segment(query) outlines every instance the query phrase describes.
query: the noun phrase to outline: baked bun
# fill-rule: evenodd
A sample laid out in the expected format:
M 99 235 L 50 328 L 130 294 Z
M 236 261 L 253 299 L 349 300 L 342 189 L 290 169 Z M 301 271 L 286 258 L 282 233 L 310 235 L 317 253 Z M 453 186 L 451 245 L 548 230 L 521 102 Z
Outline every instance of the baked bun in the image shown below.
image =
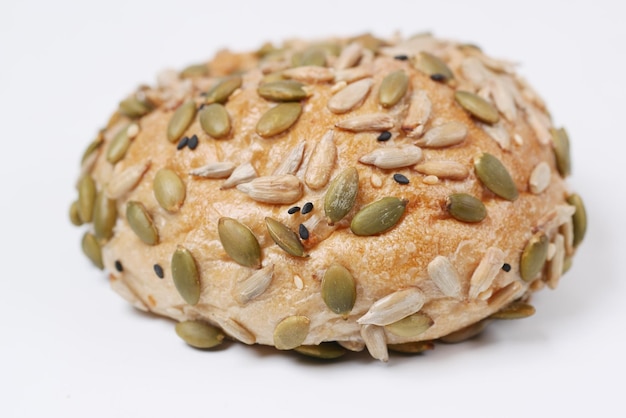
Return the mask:
M 476 46 L 421 35 L 406 39 L 383 40 L 368 35 L 311 42 L 296 40 L 246 53 L 221 51 L 209 62 L 159 74 L 156 86 L 141 86 L 123 101 L 85 153 L 71 218 L 76 225 L 89 224 L 81 245 L 92 263 L 109 271 L 112 288 L 138 308 L 177 320 L 176 332 L 193 347 L 213 347 L 226 337 L 248 344 L 263 344 L 325 358 L 366 348 L 374 358 L 387 361 L 388 351 L 421 352 L 437 341 L 456 342 L 478 333 L 490 319 L 526 317 L 534 312 L 527 299 L 533 291 L 556 287 L 584 234 L 586 223 L 581 197 L 570 192 L 564 180 L 570 171 L 569 142 L 564 130 L 553 125 L 544 102 L 516 72 L 513 64 L 489 57 Z

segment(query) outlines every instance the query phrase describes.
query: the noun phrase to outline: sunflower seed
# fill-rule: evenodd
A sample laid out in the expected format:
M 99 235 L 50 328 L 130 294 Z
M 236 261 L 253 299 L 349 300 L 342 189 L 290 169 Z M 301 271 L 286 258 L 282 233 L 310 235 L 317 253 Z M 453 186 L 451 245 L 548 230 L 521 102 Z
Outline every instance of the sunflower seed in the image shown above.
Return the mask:
M 224 332 L 233 338 L 244 343 L 244 344 L 251 345 L 255 344 L 256 338 L 250 331 L 238 322 L 230 318 L 220 319 L 219 323 L 222 328 Z
M 93 217 L 94 206 L 96 198 L 96 188 L 95 183 L 92 177 L 88 175 L 83 175 L 78 183 L 78 213 L 81 219 L 84 223 L 88 223 L 92 221 Z
M 283 159 L 280 165 L 274 171 L 273 175 L 283 175 L 288 174 L 295 175 L 299 168 L 302 162 L 304 155 L 305 145 L 305 141 L 302 141 L 292 149 L 285 159 Z
M 226 189 L 237 186 L 237 185 L 248 182 L 257 177 L 257 173 L 255 169 L 250 162 L 237 166 L 234 170 L 224 183 L 222 184 L 221 189 Z
M 496 107 L 505 117 L 508 121 L 513 122 L 517 119 L 517 110 L 514 97 L 511 91 L 512 87 L 503 77 L 496 77 L 490 79 L 489 83 L 490 85 L 491 96 L 492 96 Z
M 96 237 L 100 240 L 107 240 L 111 238 L 113 234 L 113 229 L 117 219 L 117 212 L 116 201 L 107 197 L 103 191 L 99 191 L 95 200 L 93 213 L 94 231 Z
M 490 322 L 489 320 L 482 320 L 458 330 L 440 338 L 441 341 L 445 343 L 452 344 L 462 342 L 470 339 L 480 334 L 486 327 Z
M 296 176 L 288 174 L 276 176 L 265 176 L 256 178 L 246 183 L 243 183 L 236 186 L 238 190 L 246 194 L 252 199 L 259 202 L 278 204 L 289 204 L 294 203 L 299 200 L 303 192 L 302 184 Z
M 473 85 L 478 88 L 484 87 L 487 83 L 493 76 L 493 75 L 476 56 L 470 56 L 462 60 L 461 67 L 461 72 L 464 77 Z
M 325 186 L 328 182 L 337 157 L 337 149 L 334 140 L 334 130 L 328 130 L 321 140 L 316 144 L 308 163 L 305 175 L 305 182 L 312 190 L 317 190 Z
M 364 207 L 353 217 L 350 228 L 355 235 L 366 236 L 374 235 L 383 233 L 393 228 L 402 216 L 409 201 L 394 197 L 386 197 L 369 204 Z
M 503 251 L 495 247 L 489 247 L 485 254 L 471 276 L 470 282 L 469 299 L 477 299 L 484 292 L 491 287 L 492 284 L 503 265 L 505 255 Z
M 554 238 L 554 253 L 550 261 L 549 266 L 547 272 L 547 276 L 546 280 L 547 284 L 551 289 L 555 289 L 563 272 L 563 268 L 565 256 L 565 240 L 563 234 L 557 234 Z
M 155 245 L 159 243 L 159 235 L 157 230 L 150 215 L 147 211 L 145 207 L 141 202 L 133 201 L 128 201 L 126 208 L 126 218 L 131 228 L 140 239 L 142 241 L 148 245 Z
M 307 356 L 315 358 L 327 360 L 334 359 L 338 358 L 346 354 L 346 350 L 334 342 L 324 342 L 317 345 L 303 345 L 295 348 L 294 351 Z
M 212 87 L 207 93 L 205 97 L 205 103 L 209 104 L 214 103 L 225 103 L 234 91 L 241 87 L 243 81 L 240 76 L 231 76 L 222 80 Z
M 502 306 L 507 303 L 519 297 L 520 293 L 524 291 L 524 288 L 520 282 L 514 281 L 502 288 L 497 291 L 489 298 L 488 303 L 491 306 Z
M 412 342 L 397 344 L 389 344 L 388 349 L 395 352 L 407 354 L 417 354 L 421 353 L 425 351 L 434 349 L 435 345 L 432 341 L 418 341 L 416 342 Z
M 564 224 L 560 226 L 560 233 L 564 236 L 564 240 L 566 257 L 571 257 L 573 254 L 575 249 L 573 244 L 574 242 L 574 232 L 573 219 L 571 216 Z
M 529 188 L 532 193 L 536 194 L 540 194 L 547 188 L 550 183 L 551 172 L 549 164 L 544 161 L 536 165 L 531 174 L 529 178 Z
M 401 127 L 403 131 L 405 131 L 409 137 L 418 137 L 423 133 L 424 127 L 428 120 L 432 110 L 432 104 L 425 90 L 417 90 L 411 95 L 411 99 L 408 111 Z
M 185 200 L 186 194 L 186 189 L 185 185 L 177 174 L 173 170 L 164 168 L 158 171 L 155 176 L 153 182 L 153 187 L 154 195 L 157 201 L 162 208 L 169 212 L 175 212 L 179 210 Z
M 371 152 L 359 158 L 359 162 L 366 164 L 375 166 L 384 169 L 392 169 L 412 166 L 419 162 L 422 157 L 422 150 L 418 147 L 414 145 L 406 145 L 399 147 L 384 147 L 378 148 Z
M 436 75 L 440 75 L 446 82 L 454 78 L 454 75 L 444 61 L 429 52 L 421 51 L 413 62 L 414 67 L 418 70 L 430 76 Z
M 70 220 L 73 225 L 77 226 L 81 226 L 83 223 L 82 219 L 80 217 L 78 205 L 78 201 L 74 201 L 70 206 L 69 215 Z
M 361 44 L 357 42 L 352 42 L 342 49 L 342 50 L 334 65 L 335 69 L 340 70 L 348 69 L 355 66 L 361 58 L 362 54 L 363 48 Z
M 191 100 L 184 103 L 178 107 L 171 117 L 167 129 L 167 137 L 170 142 L 177 142 L 182 136 L 192 122 L 196 114 L 196 106 L 195 101 Z
M 354 279 L 350 272 L 340 264 L 335 263 L 330 265 L 324 274 L 321 285 L 321 292 L 323 300 L 330 310 L 339 315 L 347 316 L 354 306 L 356 298 L 356 287 Z
M 360 107 L 370 91 L 373 81 L 371 78 L 366 78 L 350 84 L 335 94 L 333 96 L 329 101 L 327 106 L 331 112 L 338 114 L 344 113 L 356 108 Z
M 350 351 L 356 352 L 360 352 L 364 350 L 365 346 L 364 342 L 360 341 L 337 341 L 338 344 L 342 347 Z
M 93 264 L 100 269 L 104 269 L 102 257 L 102 252 L 101 247 L 96 237 L 88 232 L 83 235 L 81 246 L 82 246 L 82 251 Z
M 514 201 L 518 196 L 518 192 L 515 184 L 511 176 L 501 161 L 494 156 L 488 153 L 484 153 L 474 159 L 474 164 L 476 175 L 480 179 L 484 186 L 495 194 L 509 201 Z
M 394 127 L 394 120 L 391 115 L 384 113 L 376 113 L 372 114 L 365 114 L 354 116 L 336 123 L 336 127 L 353 132 L 374 131 L 385 131 Z
M 504 320 L 519 319 L 526 318 L 533 315 L 536 311 L 534 307 L 526 302 L 517 301 L 510 304 L 497 312 L 493 314 L 488 318 L 493 319 L 497 319 Z
M 453 121 L 432 128 L 426 132 L 424 136 L 415 142 L 416 145 L 433 148 L 440 148 L 459 144 L 466 138 L 468 131 L 467 127 L 463 123 L 459 122 Z
M 360 334 L 370 354 L 373 358 L 384 362 L 388 362 L 388 354 L 386 338 L 384 328 L 379 326 L 367 324 L 361 327 Z
M 358 171 L 353 167 L 349 167 L 340 173 L 330 184 L 326 192 L 324 203 L 324 210 L 329 222 L 334 224 L 344 218 L 350 211 L 354 205 L 358 193 L 359 179 Z
M 460 105 L 475 118 L 485 123 L 493 124 L 499 121 L 499 115 L 497 109 L 490 103 L 476 94 L 466 91 L 455 91 L 455 99 L 459 105 Z
M 115 136 L 109 144 L 107 148 L 106 154 L 106 158 L 109 163 L 115 164 L 121 160 L 125 155 L 129 148 L 131 144 L 131 139 L 128 133 L 128 128 L 132 125 L 128 125 L 128 126 L 120 130 Z
M 272 108 L 263 114 L 256 125 L 256 133 L 263 137 L 267 138 L 284 132 L 290 128 L 298 119 L 302 111 L 302 107 L 300 103 L 295 102 L 291 103 L 282 103 Z
M 420 313 L 415 313 L 395 322 L 385 326 L 385 330 L 397 336 L 408 338 L 412 338 L 421 334 L 430 328 L 435 322 L 427 315 Z
M 427 266 L 427 270 L 430 278 L 444 295 L 450 297 L 460 299 L 461 295 L 461 282 L 458 273 L 447 257 L 439 255 L 434 258 Z
M 552 210 L 543 215 L 537 222 L 537 226 L 533 228 L 533 232 L 542 231 L 548 233 L 550 233 L 560 226 L 572 221 L 572 217 L 576 211 L 576 209 L 573 205 L 567 204 L 561 204 L 555 206 Z
M 406 94 L 409 84 L 409 79 L 406 73 L 402 70 L 397 70 L 387 75 L 382 81 L 379 90 L 378 100 L 381 105 L 386 108 L 389 108 L 397 104 Z
M 305 84 L 292 80 L 281 80 L 262 84 L 258 87 L 257 92 L 260 96 L 267 100 L 282 102 L 299 101 L 307 97 L 307 94 L 303 88 Z
M 214 163 L 210 163 L 201 167 L 195 169 L 189 172 L 189 174 L 195 176 L 205 178 L 215 179 L 224 178 L 230 176 L 233 171 L 236 167 L 234 163 L 230 162 L 216 162 Z
M 221 330 L 204 322 L 198 321 L 184 321 L 176 324 L 175 329 L 178 336 L 191 346 L 198 348 L 212 348 L 221 344 L 225 336 Z
M 308 254 L 305 253 L 304 248 L 297 234 L 288 227 L 280 222 L 267 216 L 265 219 L 267 229 L 270 235 L 270 236 L 277 245 L 286 252 L 291 255 L 299 257 L 308 257 Z
M 271 264 L 255 272 L 251 275 L 237 281 L 234 286 L 232 293 L 234 298 L 239 304 L 244 305 L 256 298 L 265 292 L 271 283 L 273 277 L 274 265 Z
M 106 187 L 106 195 L 112 199 L 118 199 L 135 188 L 139 183 L 144 174 L 150 167 L 152 161 L 148 160 L 147 161 L 130 166 L 118 173 L 113 175 Z
M 173 254 L 171 261 L 171 270 L 173 281 L 178 292 L 181 296 L 188 304 L 193 305 L 197 304 L 200 298 L 201 290 L 200 277 L 195 260 L 191 253 L 185 248 L 179 245 Z
M 225 107 L 219 103 L 212 103 L 202 108 L 199 113 L 199 121 L 202 128 L 207 134 L 216 139 L 220 139 L 223 138 L 229 134 L 231 130 L 231 124 L 229 115 Z
M 371 324 L 383 326 L 388 325 L 417 312 L 422 308 L 425 302 L 425 297 L 421 290 L 414 288 L 409 288 L 403 290 L 397 291 L 378 300 L 371 306 L 367 313 L 358 319 L 356 323 L 363 324 Z
M 586 233 L 587 225 L 587 217 L 585 208 L 581 197 L 577 194 L 573 194 L 567 197 L 567 202 L 571 205 L 575 207 L 575 211 L 572 216 L 573 224 L 573 244 L 574 248 L 578 247 L 578 246 L 582 241 Z
M 483 131 L 485 131 L 493 140 L 497 142 L 500 147 L 504 150 L 509 151 L 511 148 L 511 139 L 507 129 L 501 122 L 492 125 L 484 124 L 479 124 Z
M 257 238 L 248 227 L 234 219 L 226 217 L 221 217 L 218 222 L 218 234 L 223 247 L 227 254 L 235 261 L 243 266 L 257 269 L 261 267 L 261 250 Z
M 542 270 L 546 262 L 549 241 L 547 236 L 541 232 L 534 235 L 527 244 L 522 253 L 520 261 L 520 273 L 523 280 L 528 282 L 534 279 Z
M 274 330 L 273 337 L 275 347 L 279 350 L 290 350 L 302 345 L 308 334 L 310 326 L 310 319 L 304 316 L 291 316 L 284 319 L 278 324 Z
M 524 108 L 526 118 L 537 138 L 539 142 L 543 145 L 548 145 L 553 140 L 553 136 L 551 132 L 551 123 L 549 117 L 545 114 L 532 106 L 528 106 Z
M 140 99 L 137 94 L 133 94 L 133 95 L 125 99 L 119 103 L 119 107 L 118 109 L 120 113 L 132 119 L 140 118 L 150 112 L 154 107 L 147 99 L 146 101 L 144 95 L 144 100 Z
M 351 83 L 361 79 L 371 77 L 373 74 L 371 68 L 367 66 L 358 66 L 358 67 L 340 70 L 337 70 L 335 74 L 335 82 L 340 82 L 344 81 L 348 83 Z
M 418 164 L 420 165 L 415 166 L 415 170 L 425 175 L 431 175 L 436 176 L 440 179 L 459 180 L 464 180 L 469 175 L 469 171 L 463 164 L 453 161 L 435 161 L 431 160 Z
M 334 77 L 334 71 L 330 68 L 315 66 L 299 66 L 301 67 L 290 68 L 283 71 L 282 75 L 287 78 L 299 81 L 312 83 L 333 81 Z
M 486 209 L 483 203 L 478 199 L 468 194 L 462 193 L 456 193 L 448 196 L 446 204 L 446 210 L 456 219 L 465 222 L 473 223 L 482 221 L 487 215 Z
M 561 176 L 565 177 L 571 174 L 571 168 L 570 147 L 569 138 L 566 131 L 562 128 L 558 129 L 551 129 L 555 157 L 556 157 L 557 168 Z

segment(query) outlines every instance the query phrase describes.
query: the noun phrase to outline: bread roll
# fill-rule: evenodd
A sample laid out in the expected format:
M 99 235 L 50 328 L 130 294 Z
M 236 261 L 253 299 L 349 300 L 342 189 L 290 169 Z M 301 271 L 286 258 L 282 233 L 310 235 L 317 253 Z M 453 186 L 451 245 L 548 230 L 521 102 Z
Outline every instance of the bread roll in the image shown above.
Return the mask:
M 581 198 L 569 190 L 564 180 L 571 170 L 567 132 L 554 126 L 543 101 L 517 73 L 513 64 L 487 56 L 476 46 L 424 35 L 386 40 L 364 35 L 351 38 L 316 41 L 291 40 L 278 47 L 267 45 L 252 53 L 218 52 L 212 61 L 160 74 L 155 86 L 142 86 L 125 98 L 84 154 L 78 185 L 78 197 L 69 210 L 72 222 L 87 227 L 82 243 L 84 252 L 95 265 L 108 271 L 112 288 L 139 309 L 175 319 L 177 334 L 194 347 L 213 347 L 227 338 L 249 344 L 264 344 L 326 359 L 366 348 L 374 358 L 387 362 L 389 350 L 419 353 L 439 341 L 456 342 L 475 335 L 492 319 L 527 317 L 535 311 L 527 302 L 530 294 L 547 286 L 555 289 L 585 233 L 586 219 Z

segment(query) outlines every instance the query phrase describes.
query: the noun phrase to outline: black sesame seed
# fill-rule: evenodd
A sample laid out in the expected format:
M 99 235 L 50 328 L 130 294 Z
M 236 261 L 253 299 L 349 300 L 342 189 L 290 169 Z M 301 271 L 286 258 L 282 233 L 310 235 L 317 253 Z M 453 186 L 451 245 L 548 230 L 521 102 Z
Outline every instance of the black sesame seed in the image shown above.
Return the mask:
M 392 136 L 391 132 L 387 131 L 382 131 L 377 138 L 378 141 L 388 141 L 391 137 Z
M 438 73 L 437 73 L 430 75 L 431 80 L 439 82 L 442 82 L 446 80 L 446 76 L 442 74 Z
M 402 184 L 407 184 L 409 183 L 409 179 L 405 176 L 403 174 L 397 173 L 393 175 L 393 178 L 397 183 Z
M 402 54 L 394 56 L 394 59 L 402 61 L 405 61 L 409 59 L 408 55 Z
M 194 134 L 190 139 L 189 137 L 188 143 L 187 145 L 189 149 L 194 150 L 195 150 L 198 145 L 198 139 L 197 135 Z
M 308 202 L 303 205 L 301 212 L 303 215 L 307 214 L 313 210 L 314 206 L 312 202 Z
M 509 272 L 511 269 L 511 265 L 507 263 L 504 263 L 502 267 L 502 270 L 506 271 L 504 272 Z
M 188 145 L 189 138 L 186 136 L 179 141 L 177 146 L 177 150 L 181 150 L 182 149 Z
M 299 227 L 299 233 L 300 237 L 302 240 L 306 240 L 309 239 L 309 232 L 305 225 L 304 224 L 300 224 Z
M 164 277 L 164 272 L 162 267 L 158 264 L 154 264 L 153 269 L 154 267 L 155 274 L 161 279 L 165 278 Z
M 123 267 L 122 263 L 118 260 L 116 260 L 114 264 L 115 268 L 118 272 L 123 272 Z
M 294 206 L 290 208 L 289 208 L 287 212 L 291 215 L 301 211 L 299 206 Z

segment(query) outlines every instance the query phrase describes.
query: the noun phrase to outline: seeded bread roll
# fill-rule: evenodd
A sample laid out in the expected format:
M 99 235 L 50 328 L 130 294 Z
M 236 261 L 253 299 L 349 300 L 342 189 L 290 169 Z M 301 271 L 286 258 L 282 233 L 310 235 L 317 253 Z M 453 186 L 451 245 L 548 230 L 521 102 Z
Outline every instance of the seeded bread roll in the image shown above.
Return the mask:
M 160 74 L 156 86 L 142 86 L 124 100 L 83 156 L 77 199 L 70 208 L 71 221 L 77 225 L 88 224 L 81 246 L 94 265 L 108 270 L 112 287 L 137 308 L 175 319 L 177 334 L 194 347 L 214 347 L 226 337 L 247 344 L 262 344 L 326 359 L 366 348 L 373 357 L 387 362 L 388 351 L 419 352 L 433 347 L 434 341 L 457 342 L 475 335 L 492 319 L 522 318 L 535 312 L 527 302 L 530 294 L 547 286 L 555 289 L 585 233 L 586 221 L 582 199 L 569 191 L 564 179 L 570 172 L 569 141 L 564 129 L 554 127 L 544 102 L 516 72 L 511 63 L 488 57 L 478 47 L 422 35 L 406 39 L 383 40 L 368 35 L 323 41 L 288 41 L 278 48 L 268 44 L 251 53 L 218 52 L 212 61 Z

